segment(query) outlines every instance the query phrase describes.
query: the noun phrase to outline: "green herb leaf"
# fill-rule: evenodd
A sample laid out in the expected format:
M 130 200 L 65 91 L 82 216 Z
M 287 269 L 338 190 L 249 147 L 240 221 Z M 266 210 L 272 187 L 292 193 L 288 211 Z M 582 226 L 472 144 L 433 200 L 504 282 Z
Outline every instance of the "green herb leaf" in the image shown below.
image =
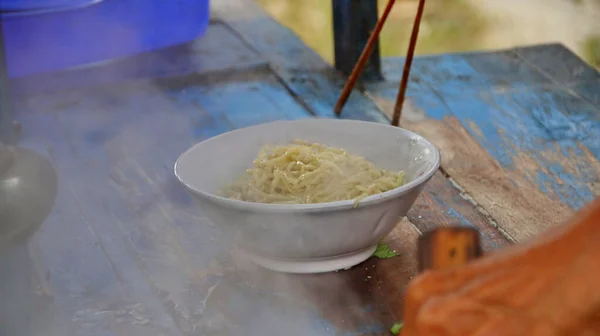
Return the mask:
M 374 256 L 380 259 L 385 259 L 394 257 L 399 255 L 398 253 L 391 249 L 390 248 L 387 244 L 379 244 L 376 250 L 373 255 Z
M 390 329 L 391 333 L 394 335 L 399 335 L 403 327 L 403 323 L 401 322 L 396 322 L 398 323 L 394 323 L 394 324 Z

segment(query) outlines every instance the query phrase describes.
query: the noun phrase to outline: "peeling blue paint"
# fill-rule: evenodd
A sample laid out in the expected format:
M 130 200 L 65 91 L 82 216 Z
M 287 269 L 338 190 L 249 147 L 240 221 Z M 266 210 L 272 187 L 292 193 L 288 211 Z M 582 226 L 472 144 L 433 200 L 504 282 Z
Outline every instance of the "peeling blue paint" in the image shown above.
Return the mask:
M 531 159 L 541 167 L 540 171 L 522 175 L 529 176 L 545 193 L 555 194 L 563 202 L 577 209 L 596 197 L 588 186 L 600 180 L 576 142 L 585 145 L 596 158 L 600 158 L 600 109 L 589 102 L 596 102 L 599 96 L 594 92 L 600 83 L 598 73 L 589 69 L 590 83 L 572 85 L 585 99 L 557 84 L 545 75 L 530 67 L 513 51 L 491 54 L 469 54 L 422 57 L 415 59 L 411 73 L 411 84 L 407 93 L 411 100 L 428 118 L 439 120 L 448 117 L 455 117 L 476 141 L 505 168 L 510 170 L 521 169 L 515 160 Z M 397 90 L 390 82 L 400 81 L 403 59 L 393 58 L 384 61 L 384 73 L 389 82 L 385 84 L 369 85 L 370 89 L 393 103 Z M 575 169 L 566 169 L 566 164 Z M 543 56 L 537 51 L 536 57 Z
M 448 214 L 449 215 L 456 218 L 460 221 L 462 225 L 468 226 L 473 228 L 477 228 L 475 226 L 471 224 L 472 223 L 461 214 L 453 208 L 449 208 L 447 212 Z M 480 237 L 490 244 L 493 248 L 498 248 L 498 244 L 492 239 L 490 239 L 490 237 L 486 235 L 480 235 Z
M 333 109 L 339 97 L 344 85 L 344 79 L 337 74 L 326 72 L 313 72 L 311 73 L 303 72 L 294 75 L 288 83 L 290 90 L 307 104 L 315 116 L 325 118 L 338 118 L 333 112 Z M 366 98 L 358 89 L 355 89 L 348 98 L 340 117 L 344 119 L 351 119 L 376 122 L 389 123 L 387 118 L 372 101 Z
M 453 208 L 449 208 L 447 212 L 447 214 L 456 218 L 462 223 L 460 224 L 466 225 L 471 227 L 475 227 L 467 219 L 454 209 Z
M 297 119 L 310 118 L 311 116 L 297 101 L 292 98 L 284 87 L 269 76 L 262 76 L 252 80 L 237 82 L 229 82 L 216 86 L 204 84 L 190 85 L 182 89 L 173 89 L 168 92 L 169 97 L 182 107 L 189 106 L 188 111 L 195 123 L 190 125 L 190 131 L 195 139 L 201 140 L 235 129 L 283 119 Z

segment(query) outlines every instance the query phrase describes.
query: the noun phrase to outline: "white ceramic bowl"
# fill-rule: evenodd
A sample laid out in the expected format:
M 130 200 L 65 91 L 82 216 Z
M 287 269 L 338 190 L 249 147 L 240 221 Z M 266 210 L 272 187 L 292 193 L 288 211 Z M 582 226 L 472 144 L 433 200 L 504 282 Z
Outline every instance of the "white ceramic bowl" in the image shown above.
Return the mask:
M 193 146 L 180 156 L 175 165 L 175 175 L 201 207 L 204 215 L 217 225 L 231 233 L 235 241 L 261 266 L 278 271 L 294 273 L 312 273 L 332 271 L 351 267 L 362 262 L 371 256 L 380 240 L 386 236 L 395 226 L 400 217 L 405 216 L 424 186 L 438 169 L 440 160 L 439 152 L 430 142 L 418 135 L 404 129 L 380 123 L 330 119 L 305 119 L 292 121 L 278 121 L 236 130 L 205 140 Z M 363 156 L 381 168 L 404 171 L 407 183 L 398 188 L 362 199 L 355 209 L 353 200 L 314 204 L 265 204 L 233 200 L 217 196 L 216 192 L 240 176 L 251 165 L 261 146 L 268 144 L 286 144 L 297 138 L 344 149 L 351 153 Z

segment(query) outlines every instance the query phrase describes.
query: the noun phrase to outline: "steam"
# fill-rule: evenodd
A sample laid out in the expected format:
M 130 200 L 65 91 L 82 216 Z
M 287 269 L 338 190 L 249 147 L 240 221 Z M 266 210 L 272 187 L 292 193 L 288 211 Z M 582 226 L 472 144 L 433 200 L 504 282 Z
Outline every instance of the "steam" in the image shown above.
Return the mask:
M 247 335 L 278 335 L 282 333 L 289 335 L 336 335 L 346 332 L 355 332 L 362 329 L 367 335 L 369 327 L 374 332 L 382 331 L 382 322 L 375 318 L 366 318 L 366 312 L 377 309 L 373 304 L 379 285 L 375 276 L 375 267 L 373 262 L 367 262 L 347 271 L 318 274 L 297 275 L 274 272 L 258 267 L 242 254 L 237 253 L 234 257 L 237 271 L 242 280 L 243 287 L 256 298 L 249 308 L 248 313 L 260 320 L 261 324 L 254 324 L 252 329 L 243 329 Z M 270 315 L 268 319 L 262 318 Z
M 211 87 L 212 81 L 167 87 L 160 83 L 138 82 L 131 86 L 92 88 L 93 96 L 75 91 L 69 95 L 77 110 L 92 111 L 93 115 L 82 116 L 76 121 L 95 142 L 91 144 L 74 143 L 75 150 L 84 153 L 89 145 L 105 153 L 106 163 L 102 157 L 90 157 L 91 164 L 102 164 L 109 168 L 111 188 L 119 192 L 121 202 L 135 210 L 140 219 L 124 224 L 142 265 L 149 270 L 149 281 L 173 322 L 183 335 L 271 335 L 312 336 L 331 335 L 363 329 L 365 333 L 381 331 L 384 323 L 373 316 L 371 321 L 365 311 L 371 310 L 377 285 L 372 265 L 366 263 L 348 271 L 314 275 L 294 275 L 272 272 L 255 265 L 232 241 L 240 229 L 209 221 L 172 175 L 172 164 L 180 153 L 201 139 L 194 137 L 187 100 L 174 100 L 172 92 L 183 92 L 191 98 L 202 88 Z M 150 321 L 134 328 L 162 328 L 158 318 L 161 313 L 144 306 L 135 309 L 143 318 L 132 315 L 100 314 L 108 309 L 101 307 L 77 311 L 76 325 L 96 323 L 107 326 L 118 318 L 126 324 Z M 273 244 L 263 246 L 268 254 L 279 254 L 279 245 L 291 231 L 285 230 L 269 230 L 269 238 Z M 325 235 L 306 237 L 313 243 L 334 238 Z M 132 102 L 144 116 L 128 114 Z M 142 237 L 152 246 L 152 250 L 144 251 Z M 102 132 L 111 128 L 111 134 Z M 125 95 L 121 90 L 131 90 Z
M 70 87 L 54 87 L 55 79 L 50 76 L 43 77 L 31 87 L 20 87 L 20 93 L 47 87 L 49 91 L 31 97 L 19 96 L 16 118 L 22 121 L 25 135 L 20 145 L 31 148 L 50 157 L 59 175 L 59 202 L 29 245 L 44 247 L 38 263 L 72 263 L 73 274 L 60 274 L 42 282 L 48 293 L 31 329 L 33 335 L 76 335 L 110 333 L 127 336 L 163 334 L 168 335 L 272 335 L 307 336 L 334 335 L 363 328 L 368 332 L 376 332 L 381 324 L 377 319 L 365 320 L 375 294 L 376 280 L 372 277 L 373 267 L 368 262 L 352 270 L 315 275 L 294 275 L 272 272 L 257 266 L 232 241 L 237 229 L 230 231 L 209 221 L 174 178 L 171 168 L 178 155 L 203 138 L 195 133 L 198 128 L 209 127 L 211 117 L 206 117 L 199 97 L 222 82 L 225 74 L 175 81 L 139 79 L 127 84 L 105 85 L 121 81 L 123 67 L 107 67 L 100 70 L 91 67 L 76 69 L 95 84 L 86 88 L 72 82 Z M 86 222 L 73 224 L 66 198 L 80 203 L 69 205 L 78 209 L 102 209 L 103 215 L 87 212 Z M 80 253 L 82 248 L 102 262 L 100 266 L 90 268 L 86 255 L 66 261 L 64 257 Z M 270 231 L 269 238 L 281 243 L 290 230 Z M 327 243 L 324 235 L 303 238 L 326 247 Z M 132 43 L 131 34 L 123 33 L 114 43 Z M 132 74 L 148 65 L 128 62 Z M 240 83 L 250 83 L 253 78 L 245 73 Z M 270 253 L 277 254 L 279 246 L 273 243 Z M 57 232 L 61 233 L 61 246 L 56 245 Z M 59 283 L 69 276 L 69 283 Z

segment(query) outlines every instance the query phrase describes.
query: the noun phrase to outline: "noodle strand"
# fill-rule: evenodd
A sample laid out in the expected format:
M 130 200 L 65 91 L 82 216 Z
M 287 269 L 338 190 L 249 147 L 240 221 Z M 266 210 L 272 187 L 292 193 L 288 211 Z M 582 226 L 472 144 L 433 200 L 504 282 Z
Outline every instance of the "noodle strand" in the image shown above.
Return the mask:
M 364 158 L 356 155 L 348 154 L 345 150 L 299 140 L 297 140 L 288 145 L 282 146 L 274 146 L 268 145 L 261 148 L 251 168 L 247 169 L 246 174 L 223 190 L 222 194 L 226 197 L 244 201 L 261 203 L 312 204 L 354 199 L 356 206 L 361 199 L 399 187 L 404 183 L 404 175 L 402 171 L 396 172 L 379 168 Z

